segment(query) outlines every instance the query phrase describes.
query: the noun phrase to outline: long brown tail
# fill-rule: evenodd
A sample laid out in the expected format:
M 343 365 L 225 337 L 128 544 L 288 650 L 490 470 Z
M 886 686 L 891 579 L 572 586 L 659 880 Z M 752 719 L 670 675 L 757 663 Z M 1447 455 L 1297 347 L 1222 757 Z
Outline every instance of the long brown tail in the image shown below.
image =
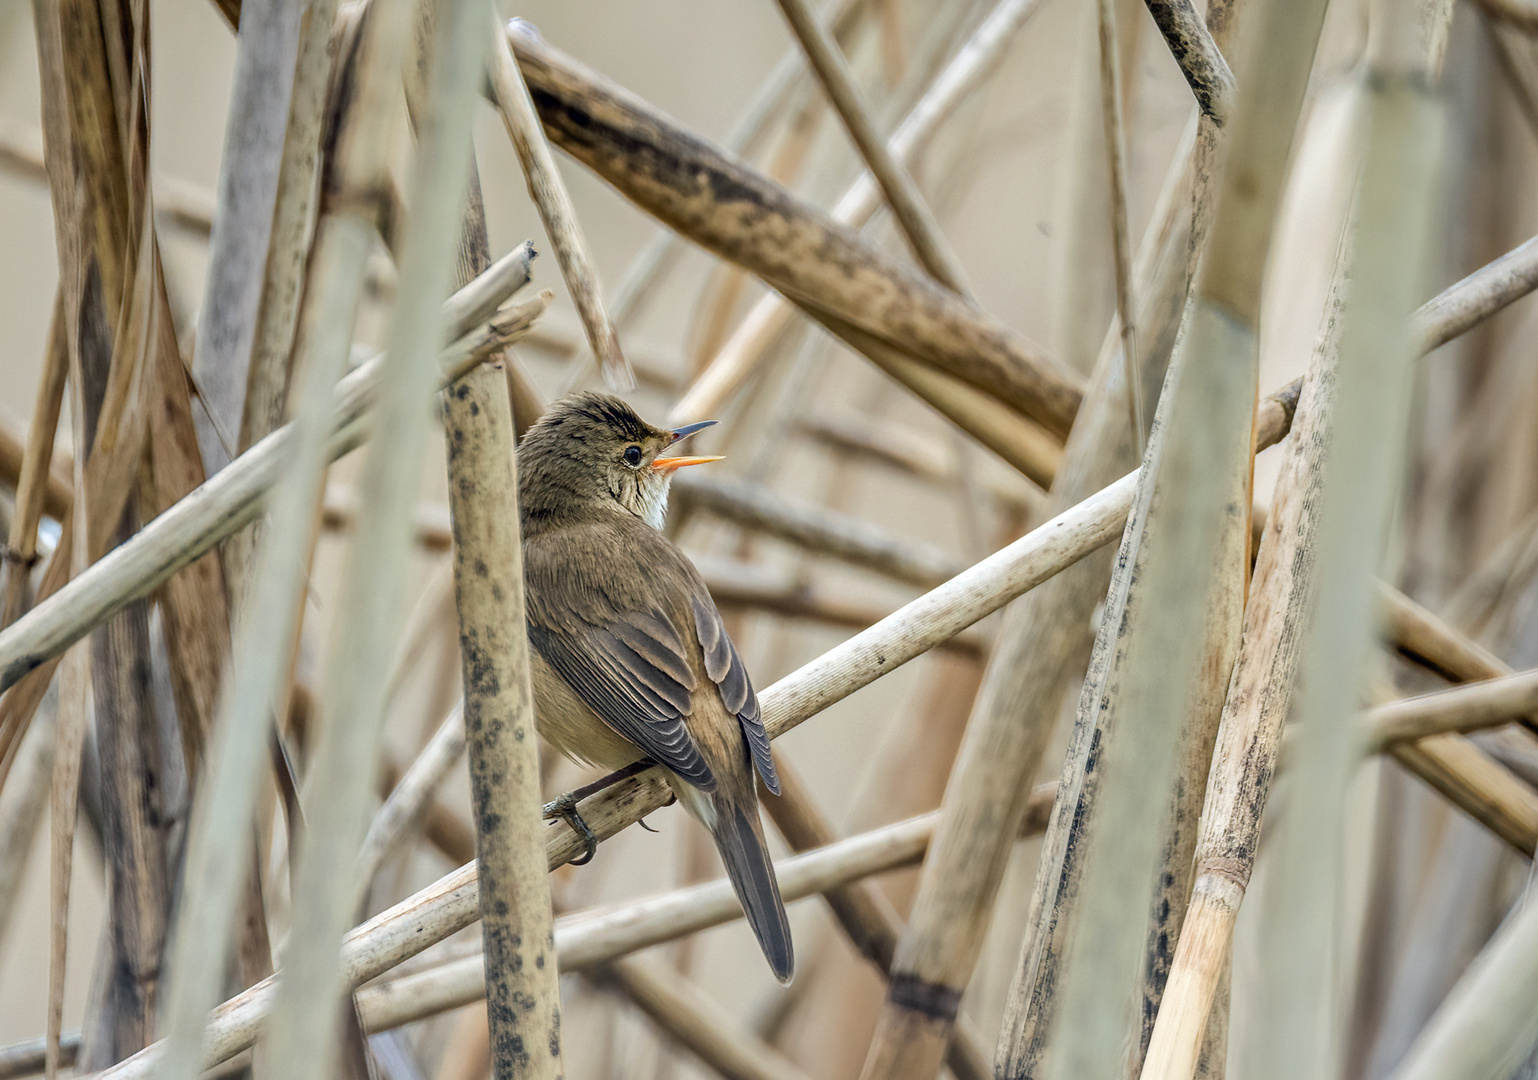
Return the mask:
M 745 911 L 747 919 L 776 978 L 783 984 L 790 982 L 794 969 L 793 944 L 786 914 L 772 863 L 769 857 L 755 797 L 750 793 L 747 801 L 729 798 L 724 785 L 714 794 L 715 812 L 714 839 L 730 879 Z

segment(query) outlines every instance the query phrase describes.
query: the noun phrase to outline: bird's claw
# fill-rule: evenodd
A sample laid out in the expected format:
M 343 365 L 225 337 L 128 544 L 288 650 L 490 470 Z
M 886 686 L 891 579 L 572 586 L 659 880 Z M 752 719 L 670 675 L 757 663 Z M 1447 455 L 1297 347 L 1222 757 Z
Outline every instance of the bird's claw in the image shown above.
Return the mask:
M 569 792 L 544 805 L 542 817 L 546 820 L 563 820 L 584 843 L 585 851 L 581 857 L 570 860 L 570 865 L 584 865 L 591 862 L 598 848 L 599 839 L 577 810 L 579 799 L 576 792 Z

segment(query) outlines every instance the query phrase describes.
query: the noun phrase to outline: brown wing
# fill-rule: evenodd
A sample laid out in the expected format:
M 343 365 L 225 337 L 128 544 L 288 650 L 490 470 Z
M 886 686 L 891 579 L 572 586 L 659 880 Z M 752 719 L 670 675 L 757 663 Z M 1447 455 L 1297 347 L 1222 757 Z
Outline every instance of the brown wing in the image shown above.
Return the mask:
M 530 605 L 528 624 L 530 643 L 593 712 L 654 760 L 705 791 L 715 790 L 715 778 L 685 724 L 696 682 L 687 660 L 682 639 L 673 623 L 662 610 L 624 612 L 603 624 L 590 623 L 570 612 L 568 618 L 552 619 L 548 595 L 539 606 Z
M 728 711 L 737 717 L 753 760 L 768 790 L 775 795 L 780 795 L 780 786 L 771 755 L 769 738 L 761 717 L 759 703 L 745 667 L 727 634 L 718 611 L 701 584 L 700 591 L 691 597 L 697 634 L 703 652 L 707 676 L 714 682 Z

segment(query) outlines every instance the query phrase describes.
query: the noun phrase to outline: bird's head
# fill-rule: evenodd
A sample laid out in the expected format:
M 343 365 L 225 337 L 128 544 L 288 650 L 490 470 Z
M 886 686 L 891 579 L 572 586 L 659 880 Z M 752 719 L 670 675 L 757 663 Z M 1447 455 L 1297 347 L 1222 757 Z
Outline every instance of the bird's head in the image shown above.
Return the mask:
M 528 429 L 519 447 L 520 501 L 525 517 L 558 517 L 568 513 L 600 509 L 614 503 L 660 530 L 666 515 L 668 489 L 674 472 L 680 467 L 720 460 L 716 457 L 659 456 L 664 450 L 716 421 L 705 421 L 673 429 L 656 427 L 643 421 L 629 405 L 612 395 L 591 392 L 574 395 L 553 404 L 541 419 Z

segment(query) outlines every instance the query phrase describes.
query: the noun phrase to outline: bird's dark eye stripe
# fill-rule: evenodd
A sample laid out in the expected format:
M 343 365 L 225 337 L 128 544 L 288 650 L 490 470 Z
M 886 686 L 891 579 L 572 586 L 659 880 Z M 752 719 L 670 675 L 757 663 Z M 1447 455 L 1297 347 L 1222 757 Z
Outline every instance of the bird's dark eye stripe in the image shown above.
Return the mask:
M 634 445 L 627 447 L 624 453 L 624 460 L 629 464 L 634 466 L 639 464 L 642 456 L 640 448 Z

